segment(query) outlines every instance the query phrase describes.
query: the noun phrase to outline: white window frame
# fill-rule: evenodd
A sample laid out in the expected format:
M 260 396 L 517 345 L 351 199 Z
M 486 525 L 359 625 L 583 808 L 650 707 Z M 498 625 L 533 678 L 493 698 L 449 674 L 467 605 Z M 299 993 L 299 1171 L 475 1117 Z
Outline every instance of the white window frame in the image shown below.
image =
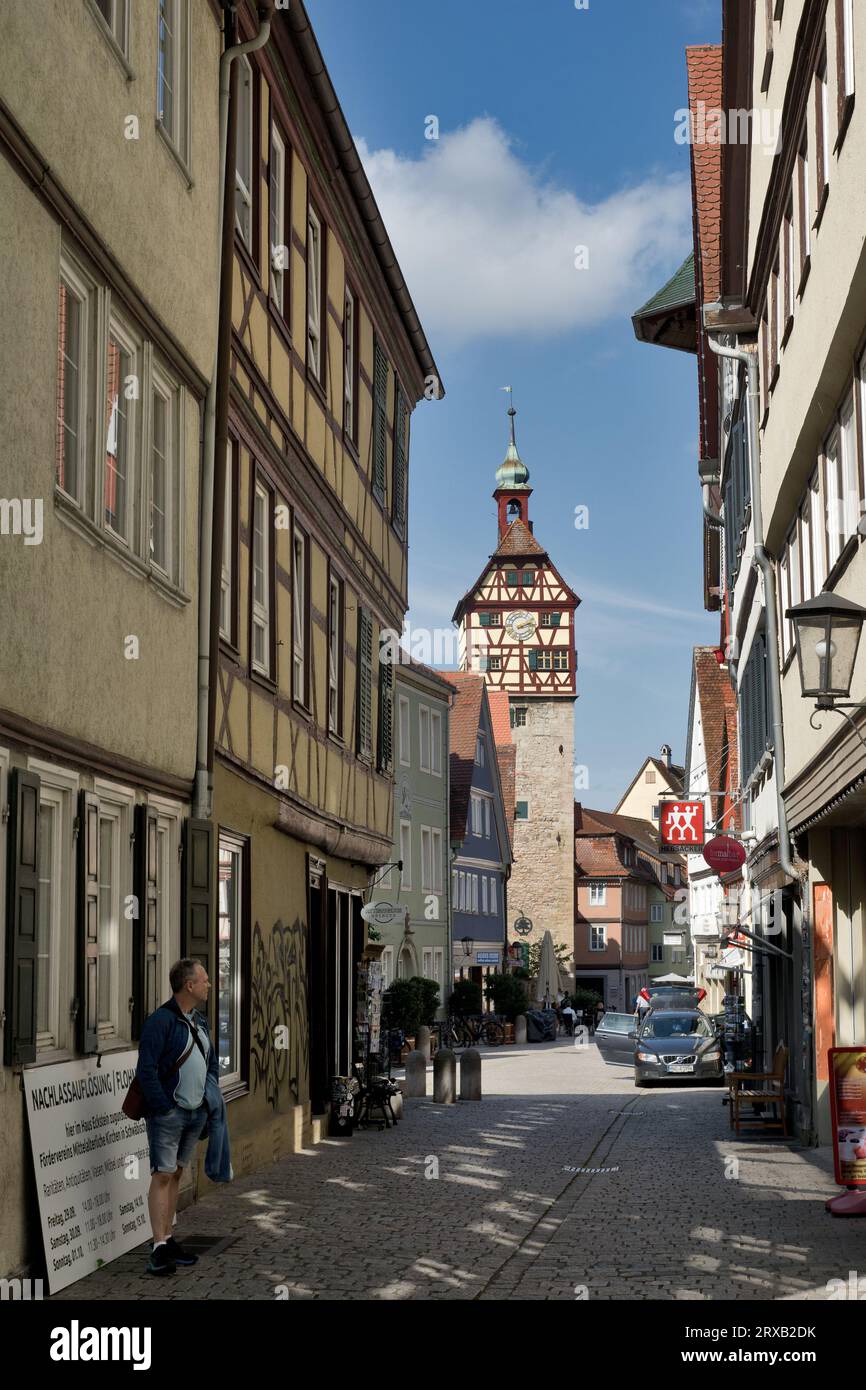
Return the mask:
M 99 513 L 101 525 L 120 546 L 135 554 L 142 554 L 140 530 L 141 448 L 140 406 L 145 397 L 144 385 L 145 381 L 143 345 L 116 310 L 110 312 L 105 347 L 105 391 L 101 408 L 100 428 Z M 129 359 L 129 369 L 118 383 L 117 411 L 122 396 L 127 416 L 127 448 L 125 534 L 115 529 L 107 520 L 106 496 L 108 471 L 107 460 L 115 415 L 115 406 L 106 420 L 108 401 L 108 353 L 112 338 Z M 138 397 L 126 398 L 125 383 L 131 376 L 136 380 Z M 115 448 L 117 443 L 115 423 Z
M 57 890 L 57 899 L 52 905 L 51 933 L 52 937 L 49 970 L 48 1030 L 37 1035 L 37 1052 L 74 1050 L 74 1026 L 70 1010 L 75 988 L 70 985 L 65 998 L 61 992 L 75 978 L 74 955 L 76 948 L 75 916 L 77 871 L 73 828 L 77 812 L 80 779 L 78 774 L 55 764 L 31 757 L 27 761 L 27 769 L 40 777 L 40 806 L 51 805 L 55 817 L 54 862 L 52 869 L 52 884 Z M 8 789 L 4 778 L 0 775 L 0 804 L 5 805 Z M 5 868 L 3 857 L 7 835 L 3 834 L 0 855 L 0 871 Z M 0 872 L 0 882 L 5 885 L 5 873 Z M 8 774 L 8 753 L 5 757 L 5 768 Z M 0 774 L 4 764 L 0 759 Z
M 235 227 L 248 249 L 253 251 L 253 181 L 254 83 L 252 65 L 246 55 L 241 55 L 238 62 L 235 181 Z
M 491 836 L 491 802 L 489 798 L 484 798 L 484 835 L 488 840 Z
M 147 556 L 149 564 L 161 573 L 172 583 L 178 585 L 182 583 L 182 564 L 183 548 L 180 538 L 183 530 L 181 477 L 182 443 L 184 435 L 183 409 L 184 395 L 178 383 L 154 359 L 150 373 L 147 454 L 148 463 L 147 484 Z M 161 564 L 153 558 L 153 468 L 155 449 L 155 412 L 153 401 L 157 396 L 164 402 L 166 415 L 165 462 L 165 564 Z
M 488 879 L 487 875 L 482 875 L 481 880 L 481 909 L 483 914 L 488 915 Z
M 431 826 L 421 825 L 420 830 L 421 852 L 421 892 L 428 893 L 433 892 L 432 869 L 432 841 Z
M 431 709 L 430 716 L 430 770 L 432 776 L 442 778 L 442 716 L 440 712 Z
M 190 144 L 190 71 L 189 8 L 187 0 L 158 0 L 157 17 L 157 126 L 185 167 L 188 163 Z M 171 119 L 167 121 L 163 107 L 159 70 L 159 30 L 163 6 L 171 18 L 172 43 L 169 57 L 170 69 L 170 84 L 173 98 Z
M 272 507 L 270 492 L 257 477 L 254 482 L 251 556 L 252 560 L 251 591 L 252 620 L 251 663 L 253 669 L 269 678 L 271 674 L 270 664 L 271 642 L 270 580 L 271 530 Z M 256 572 L 261 570 L 263 598 L 256 598 Z M 261 632 L 264 656 L 261 660 L 256 654 L 256 634 Z M 257 525 L 257 514 L 260 507 L 262 524 L 259 532 Z
M 401 766 L 407 767 L 411 766 L 411 710 L 409 697 L 398 695 L 398 723 L 399 761 Z
M 476 914 L 479 912 L 479 875 L 474 872 L 471 875 L 471 911 Z
M 483 799 L 478 793 L 471 793 L 471 812 L 472 834 L 477 837 L 481 837 L 483 833 Z
M 606 905 L 606 885 L 594 883 L 590 883 L 589 888 L 589 904 L 592 906 L 602 906 Z
M 382 984 L 383 992 L 388 989 L 393 981 L 394 955 L 394 951 L 392 946 L 386 946 L 383 951 L 381 959 L 382 973 Z
M 156 971 L 160 997 L 170 988 L 169 973 L 171 966 L 181 955 L 181 864 L 180 855 L 184 807 L 175 801 L 150 794 L 147 803 L 150 810 L 156 813 L 158 845 L 157 864 L 157 950 Z
M 444 965 L 445 955 L 443 947 L 434 947 L 433 950 L 434 973 L 433 977 L 439 988 L 441 1002 L 444 986 Z
M 338 734 L 340 729 L 340 676 L 342 661 L 342 603 L 341 584 L 337 575 L 331 574 L 329 578 L 328 653 L 328 726 L 331 733 Z
M 110 44 L 125 61 L 123 66 L 128 69 L 130 46 L 129 0 L 105 0 L 110 16 L 104 14 L 99 0 L 90 0 L 90 8 Z
M 422 947 L 422 974 L 424 978 L 430 980 L 434 978 L 433 973 L 433 947 Z
M 651 963 L 663 963 L 664 959 L 664 948 L 663 944 L 657 943 L 651 943 Z
M 317 380 L 322 381 L 322 223 L 314 209 L 309 206 L 307 221 L 307 365 Z
M 306 589 L 307 571 L 307 536 L 295 526 L 292 533 L 292 593 L 293 635 L 292 650 L 293 672 L 293 698 L 303 704 L 306 697 L 306 655 L 307 599 Z
M 400 858 L 403 864 L 401 883 L 401 891 L 410 891 L 412 887 L 412 826 L 411 821 L 400 819 Z
M 855 403 L 853 391 L 848 394 L 839 412 L 839 437 L 841 448 L 840 470 L 842 483 L 841 514 L 843 547 L 857 531 L 861 503 Z
M 99 800 L 99 831 L 103 820 L 111 820 L 114 826 L 113 843 L 114 856 L 112 890 L 112 932 L 117 934 L 112 944 L 117 949 L 110 952 L 114 963 L 113 978 L 111 982 L 109 1020 L 98 1020 L 99 1043 L 131 1041 L 131 1014 L 129 1003 L 132 996 L 132 937 L 131 924 L 124 914 L 125 901 L 134 893 L 134 873 L 132 837 L 136 799 L 134 789 L 96 778 L 93 791 Z M 100 879 L 104 873 L 100 855 Z
M 495 915 L 498 911 L 497 892 L 497 878 L 494 874 L 490 880 L 489 894 L 490 896 L 490 913 Z
M 607 949 L 606 930 L 605 925 L 590 924 L 589 931 L 589 950 L 595 952 L 602 952 Z
M 277 125 L 272 121 L 270 134 L 269 185 L 269 236 L 270 258 L 269 295 L 281 314 L 285 316 L 285 288 L 289 267 L 289 249 L 285 242 L 286 169 L 287 153 L 286 144 Z
M 479 732 L 476 737 L 475 764 L 480 767 L 485 767 L 485 737 L 483 733 Z
M 225 478 L 225 491 L 220 591 L 220 635 L 231 644 L 233 641 L 233 614 L 232 610 L 233 588 L 235 520 L 234 515 L 234 454 L 233 441 L 229 439 L 227 447 Z
M 245 890 L 244 876 L 246 869 L 246 841 L 239 836 L 220 829 L 217 842 L 217 892 L 216 925 L 217 1001 L 215 1007 L 217 1022 L 217 1035 L 215 1046 L 219 1055 L 219 950 L 220 946 L 219 925 L 222 909 L 220 892 L 219 863 L 224 849 L 232 855 L 236 868 L 238 882 L 234 905 L 236 919 L 233 924 L 238 936 L 234 953 L 235 973 L 231 989 L 233 997 L 232 1014 L 235 1024 L 231 1045 L 231 1055 L 237 1060 L 238 1066 L 231 1071 L 219 1074 L 220 1086 L 233 1085 L 241 1079 L 241 1034 L 242 942 L 245 925 L 243 917 Z
M 441 894 L 443 890 L 443 833 L 441 829 L 433 827 L 431 833 L 432 879 L 432 891 L 437 894 Z
M 344 347 L 344 418 L 343 427 L 347 436 L 354 442 L 356 434 L 355 425 L 355 361 L 357 318 L 357 298 L 347 284 L 345 288 L 343 333 Z
M 81 511 L 86 512 L 89 494 L 88 483 L 92 460 L 89 445 L 89 406 L 94 384 L 94 368 L 92 350 L 94 323 L 98 318 L 98 291 L 96 285 L 83 272 L 64 250 L 61 255 L 58 289 L 58 360 L 59 356 L 59 285 L 63 285 L 68 296 L 72 296 L 78 305 L 80 314 L 77 407 L 77 428 L 75 458 L 78 485 L 74 491 L 57 481 L 57 443 L 55 443 L 55 486 L 62 495 L 74 503 Z M 58 433 L 63 428 L 65 441 L 65 425 L 55 411 Z M 55 396 L 59 406 L 59 379 Z M 64 393 L 68 377 L 64 371 Z
M 842 45 L 842 62 L 841 67 L 844 84 L 844 89 L 842 95 L 845 100 L 855 93 L 854 32 L 853 0 L 842 0 L 841 12 L 842 28 L 842 33 L 837 35 L 837 43 Z
M 650 904 L 650 922 L 656 924 L 663 923 L 663 904 L 657 903 Z
M 418 709 L 419 721 L 419 766 L 421 771 L 431 772 L 430 757 L 430 719 L 431 711 L 428 706 L 421 704 Z

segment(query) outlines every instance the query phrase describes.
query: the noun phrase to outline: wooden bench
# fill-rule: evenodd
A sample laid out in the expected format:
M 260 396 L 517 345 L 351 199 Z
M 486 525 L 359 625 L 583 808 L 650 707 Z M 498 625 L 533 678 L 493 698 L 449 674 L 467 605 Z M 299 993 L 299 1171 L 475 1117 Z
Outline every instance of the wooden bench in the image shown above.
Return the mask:
M 768 1128 L 781 1129 L 784 1137 L 788 1137 L 784 1091 L 786 1066 L 790 1050 L 780 1041 L 775 1051 L 772 1071 L 765 1073 L 732 1072 L 728 1075 L 729 1098 L 729 1122 L 739 1136 L 741 1123 L 753 1124 Z M 772 1112 L 760 1115 L 754 1112 L 743 1119 L 740 1114 L 743 1104 L 755 1106 L 778 1107 L 778 1119 L 772 1119 Z M 760 1087 L 755 1083 L 763 1083 Z

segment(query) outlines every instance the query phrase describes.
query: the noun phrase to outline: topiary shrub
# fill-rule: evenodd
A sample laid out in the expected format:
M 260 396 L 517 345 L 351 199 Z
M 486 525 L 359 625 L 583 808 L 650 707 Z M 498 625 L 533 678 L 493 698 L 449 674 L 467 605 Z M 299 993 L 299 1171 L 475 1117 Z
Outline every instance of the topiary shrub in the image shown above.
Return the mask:
M 460 1018 L 464 1018 L 481 1013 L 482 1009 L 482 995 L 481 986 L 473 981 L 464 979 L 456 982 L 449 1000 L 449 1008 L 451 1013 Z

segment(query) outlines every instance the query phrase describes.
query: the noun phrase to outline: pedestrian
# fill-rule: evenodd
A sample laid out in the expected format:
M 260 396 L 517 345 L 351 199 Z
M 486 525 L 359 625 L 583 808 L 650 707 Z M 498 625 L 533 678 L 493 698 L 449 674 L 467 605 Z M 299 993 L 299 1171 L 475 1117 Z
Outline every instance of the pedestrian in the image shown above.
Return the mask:
M 224 1104 L 220 1093 L 218 1057 L 210 1039 L 205 1012 L 211 986 L 206 969 L 197 961 L 186 958 L 176 961 L 169 973 L 172 997 L 146 1018 L 141 1034 L 136 1074 L 144 1097 L 151 1172 L 148 1206 L 154 1242 L 146 1271 L 156 1275 L 175 1273 L 176 1265 L 194 1265 L 198 1258 L 173 1238 L 172 1231 L 183 1169 L 190 1163 L 212 1113 L 220 1124 L 221 1161 L 228 1165 L 220 1175 L 224 1181 L 230 1178 Z
M 649 1000 L 641 994 L 637 995 L 634 1011 L 638 1030 L 651 1006 Z
M 565 1026 L 567 1035 L 573 1037 L 575 1022 L 577 1017 L 576 1012 L 570 1003 L 566 1002 L 562 1007 L 561 1011 Z

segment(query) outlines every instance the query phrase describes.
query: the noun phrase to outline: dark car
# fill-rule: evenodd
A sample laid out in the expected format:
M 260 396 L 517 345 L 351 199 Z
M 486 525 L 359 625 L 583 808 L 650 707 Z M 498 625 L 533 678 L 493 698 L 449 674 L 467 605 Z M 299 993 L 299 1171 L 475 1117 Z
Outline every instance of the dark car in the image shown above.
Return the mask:
M 595 1041 L 603 1061 L 610 1065 L 622 1065 L 629 1066 L 633 1065 L 636 1031 L 636 1021 L 634 1015 L 630 1013 L 606 1012 L 598 1022 L 595 1031 Z
M 704 988 L 681 984 L 653 985 L 652 983 L 640 991 L 641 997 L 648 1001 L 652 1009 L 696 1010 L 706 996 Z
M 716 1029 L 704 1014 L 697 1010 L 677 1011 L 670 1009 L 654 1010 L 647 1015 L 632 1046 L 634 1050 L 635 1085 L 640 1087 L 659 1080 L 675 1080 L 687 1078 L 708 1081 L 720 1081 L 723 1075 L 720 1037 Z

